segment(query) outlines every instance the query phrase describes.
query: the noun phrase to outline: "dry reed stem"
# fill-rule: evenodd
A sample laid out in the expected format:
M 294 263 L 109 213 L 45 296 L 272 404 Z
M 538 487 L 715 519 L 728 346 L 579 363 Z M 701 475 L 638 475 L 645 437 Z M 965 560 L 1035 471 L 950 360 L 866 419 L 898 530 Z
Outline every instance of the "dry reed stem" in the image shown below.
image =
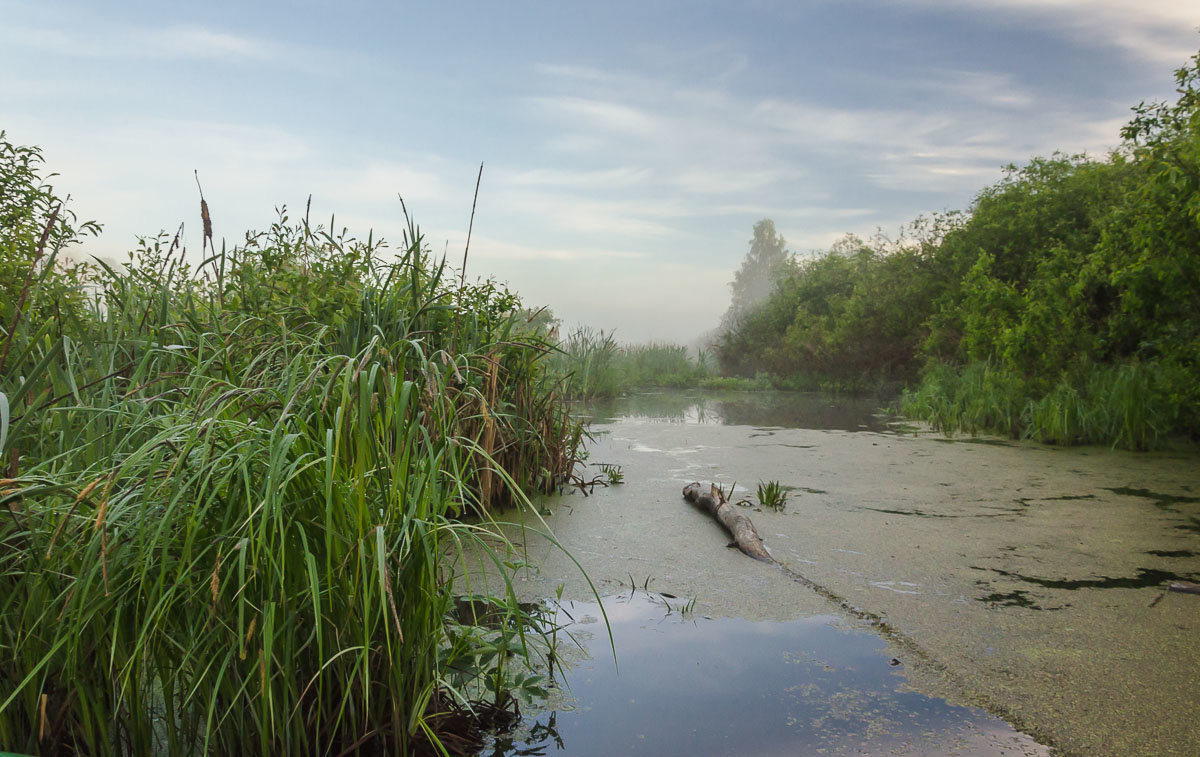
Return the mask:
M 80 502 L 88 498 L 88 496 L 105 477 L 101 476 L 90 483 L 78 494 L 73 503 L 65 518 L 61 521 L 53 534 L 46 551 L 46 557 L 48 560 L 52 552 L 53 548 L 65 525 L 77 508 Z
M 498 352 L 494 350 L 488 354 L 487 385 L 485 394 L 481 399 L 481 409 L 484 419 L 484 429 L 481 441 L 481 446 L 486 457 L 485 465 L 480 474 L 481 482 L 480 505 L 485 509 L 490 506 L 492 497 L 493 473 L 491 459 L 495 442 L 495 421 L 490 409 L 495 404 L 499 363 L 497 356 Z
M 75 593 L 77 586 L 72 584 L 72 587 L 64 601 L 59 613 L 56 619 L 56 623 L 60 621 L 65 613 Z
M 210 579 L 210 588 L 212 599 L 212 614 L 215 616 L 220 586 L 219 571 L 221 564 L 221 555 L 219 550 L 216 560 Z
M 247 648 L 256 626 L 257 617 L 252 618 L 244 638 L 241 650 L 240 649 L 239 657 L 241 660 L 245 660 L 247 655 Z
M 207 249 L 213 249 L 212 236 L 212 224 L 208 206 L 204 198 L 198 177 L 198 171 L 194 171 L 196 181 L 201 198 L 202 241 L 202 252 L 206 249 L 204 245 L 207 244 Z
M 390 573 L 385 574 L 385 586 L 390 608 L 397 632 L 399 643 L 404 644 L 404 638 L 399 618 L 391 580 Z

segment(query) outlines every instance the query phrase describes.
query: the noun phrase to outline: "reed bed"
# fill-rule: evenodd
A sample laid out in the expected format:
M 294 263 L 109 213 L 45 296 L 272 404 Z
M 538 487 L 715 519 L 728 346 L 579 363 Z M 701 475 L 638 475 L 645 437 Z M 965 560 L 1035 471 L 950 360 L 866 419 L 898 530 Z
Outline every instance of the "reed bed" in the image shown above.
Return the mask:
M 1189 380 L 1183 371 L 1152 362 L 1131 362 L 1117 365 L 1081 364 L 1075 375 L 1065 376 L 1047 386 L 985 363 L 972 363 L 960 369 L 947 365 L 934 365 L 917 388 L 904 393 L 900 404 L 902 413 L 928 420 L 933 427 L 949 434 L 958 431 L 995 433 L 1013 438 L 1030 438 L 1060 445 L 1099 444 L 1134 450 L 1150 450 L 1162 443 L 1178 426 L 1185 404 L 1172 402 Z
M 612 332 L 580 327 L 560 342 L 553 362 L 555 371 L 564 378 L 564 391 L 574 399 L 613 397 L 632 389 L 666 387 L 696 387 L 713 372 L 704 351 L 693 360 L 684 345 L 654 342 L 637 345 L 620 345 Z
M 517 298 L 492 284 L 462 285 L 431 257 L 412 222 L 396 257 L 385 259 L 383 243 L 282 216 L 269 230 L 189 267 L 176 238 L 152 237 L 122 266 L 97 264 L 90 273 L 58 262 L 82 229 L 29 170 L 16 178 L 29 194 L 24 217 L 4 225 L 6 262 L 22 273 L 22 303 L 4 315 L 0 372 L 0 545 L 0 748 L 42 754 L 232 754 L 465 753 L 478 745 L 465 723 L 509 710 L 513 688 L 538 689 L 539 679 L 521 667 L 537 655 L 538 612 L 518 604 L 506 577 L 486 622 L 454 610 L 462 588 L 445 569 L 446 557 L 469 548 L 505 577 L 508 549 L 490 515 L 496 505 L 526 502 L 527 491 L 552 489 L 571 472 L 582 431 L 567 414 L 543 358 L 552 345 L 514 332 Z

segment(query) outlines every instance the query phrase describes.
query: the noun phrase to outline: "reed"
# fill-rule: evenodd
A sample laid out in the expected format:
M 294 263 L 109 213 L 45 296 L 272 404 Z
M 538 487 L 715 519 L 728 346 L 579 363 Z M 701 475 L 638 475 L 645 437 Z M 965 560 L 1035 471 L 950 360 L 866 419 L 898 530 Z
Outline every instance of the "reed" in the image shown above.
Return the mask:
M 1182 394 L 1188 385 L 1186 371 L 1153 362 L 1136 361 L 1119 364 L 1082 363 L 1073 374 L 1063 376 L 1046 390 L 1037 382 L 984 363 L 972 363 L 960 369 L 941 363 L 930 368 L 919 386 L 902 395 L 901 411 L 949 434 L 957 431 L 998 433 L 1013 438 L 1030 438 L 1059 445 L 1098 444 L 1134 450 L 1148 450 L 1157 446 L 1172 433 L 1188 426 L 1179 409 L 1186 404 L 1171 399 Z
M 571 419 L 543 362 L 550 344 L 514 333 L 517 298 L 494 285 L 457 283 L 430 254 L 412 222 L 394 259 L 382 244 L 289 219 L 285 211 L 269 230 L 193 266 L 165 236 L 149 238 L 123 267 L 104 264 L 87 285 L 36 258 L 35 234 L 9 226 L 4 241 L 32 271 L 18 315 L 60 313 L 48 319 L 17 317 L 0 336 L 7 363 L 0 377 L 0 450 L 8 464 L 0 486 L 0 703 L 0 742 L 10 749 L 41 754 L 341 754 L 357 750 L 467 752 L 477 746 L 463 720 L 508 709 L 513 687 L 537 690 L 540 680 L 522 667 L 538 656 L 539 612 L 517 603 L 504 561 L 509 548 L 491 517 L 496 505 L 527 502 L 527 491 L 553 488 L 572 468 L 582 431 Z M 469 548 L 504 578 L 488 623 L 454 612 L 463 587 L 444 564 Z M 51 255 L 74 239 L 61 232 Z
M 666 343 L 651 342 L 646 344 L 625 346 L 622 350 L 618 362 L 624 384 L 634 387 L 696 387 L 710 372 L 704 361 L 705 355 L 700 355 L 697 360 L 690 359 L 686 346 Z
M 704 352 L 692 360 L 685 345 L 653 342 L 637 345 L 620 345 L 612 333 L 580 327 L 561 342 L 554 363 L 555 369 L 564 379 L 565 392 L 573 398 L 586 399 L 615 396 L 633 389 L 667 387 L 696 387 L 713 372 Z
M 616 396 L 626 388 L 617 364 L 621 349 L 612 333 L 581 326 L 559 343 L 554 362 L 555 369 L 563 378 L 564 390 L 568 396 L 578 399 Z

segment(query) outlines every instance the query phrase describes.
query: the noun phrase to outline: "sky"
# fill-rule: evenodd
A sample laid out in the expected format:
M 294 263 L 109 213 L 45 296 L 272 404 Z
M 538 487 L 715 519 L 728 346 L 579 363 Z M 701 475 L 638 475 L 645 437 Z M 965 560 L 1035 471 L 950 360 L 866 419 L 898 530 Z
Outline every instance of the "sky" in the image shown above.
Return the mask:
M 620 340 L 691 342 L 718 323 L 756 220 L 771 217 L 793 252 L 810 255 L 847 233 L 894 235 L 918 215 L 967 207 L 978 190 L 1002 177 L 1003 166 L 1055 151 L 1101 156 L 1119 143 L 1119 130 L 1137 102 L 1173 98 L 1173 72 L 1200 48 L 1200 3 L 1189 0 L 848 0 L 772 2 L 378 2 L 313 0 L 226 2 L 0 0 L 0 128 L 13 143 L 38 145 L 79 217 L 101 221 L 105 232 L 81 252 L 123 260 L 138 238 L 185 224 L 188 250 L 200 251 L 198 197 L 193 171 L 198 170 L 217 236 L 236 244 L 247 230 L 268 228 L 282 205 L 299 215 L 311 194 L 314 218 L 333 218 L 337 227 L 399 241 L 403 224 L 399 193 L 435 251 L 460 266 L 479 165 L 484 165 L 467 266 L 467 278 L 493 277 L 510 285 L 532 306 L 548 305 L 567 327 L 582 324 L 615 331 Z

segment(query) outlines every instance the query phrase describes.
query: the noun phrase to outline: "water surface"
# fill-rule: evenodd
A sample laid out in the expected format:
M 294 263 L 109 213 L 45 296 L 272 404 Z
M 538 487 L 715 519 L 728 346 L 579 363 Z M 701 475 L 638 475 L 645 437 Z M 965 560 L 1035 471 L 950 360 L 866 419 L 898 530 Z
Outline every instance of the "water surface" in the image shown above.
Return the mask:
M 582 414 L 596 424 L 646 421 L 660 423 L 708 423 L 763 427 L 780 427 L 852 431 L 885 429 L 889 427 L 879 408 L 888 402 L 879 398 L 809 392 L 684 391 L 664 390 L 587 403 Z
M 876 634 L 854 628 L 838 615 L 816 615 L 783 622 L 702 617 L 687 609 L 685 601 L 638 590 L 603 599 L 617 653 L 616 665 L 597 603 L 565 602 L 558 617 L 588 655 L 575 661 L 567 672 L 568 704 L 527 718 L 519 730 L 496 741 L 487 751 L 493 754 L 650 755 L 683 754 L 701 757 L 724 755 L 867 754 L 908 755 L 1011 755 L 1044 753 L 1032 740 L 1015 733 L 1005 722 L 978 709 L 950 705 L 943 700 L 907 690 L 902 663 Z
M 585 569 L 601 595 L 617 595 L 635 584 L 695 601 L 695 615 L 713 620 L 688 641 L 663 633 L 656 654 L 669 657 L 678 646 L 703 659 L 741 660 L 717 634 L 761 623 L 803 639 L 822 660 L 856 655 L 854 636 L 812 630 L 832 614 L 860 633 L 864 622 L 901 665 L 908 686 L 927 697 L 979 708 L 1010 723 L 1010 738 L 1025 732 L 1068 755 L 1200 755 L 1200 597 L 1165 592 L 1170 579 L 1200 580 L 1200 456 L 1190 449 L 1140 455 L 1101 448 L 1063 449 L 1010 440 L 943 436 L 885 423 L 869 400 L 844 403 L 819 395 L 662 392 L 598 406 L 589 462 L 621 465 L 624 485 L 544 500 L 513 537 L 524 540 L 532 568 L 518 575 L 517 590 L 532 600 L 553 596 L 560 585 L 568 600 L 594 600 L 590 586 L 561 550 L 527 529 L 548 527 Z M 727 549 L 728 537 L 716 523 L 681 499 L 684 484 L 714 480 L 751 499 L 759 481 L 777 480 L 791 492 L 784 512 L 749 511 L 782 570 Z M 829 749 L 853 750 L 879 700 L 868 682 L 845 679 L 855 710 L 844 726 L 821 732 Z M 754 719 L 764 706 L 776 721 L 796 702 L 772 683 L 769 707 L 744 692 L 720 701 L 719 720 Z M 624 729 L 629 714 L 599 707 L 604 694 L 579 692 L 575 719 L 601 708 L 604 716 L 572 728 Z M 694 721 L 666 704 L 654 739 L 685 738 Z M 660 698 L 685 697 L 697 686 L 693 677 L 662 672 Z M 740 664 L 779 668 L 782 648 L 771 643 L 757 645 L 739 636 L 739 646 L 765 650 Z M 952 744 L 957 728 L 947 721 L 930 727 Z M 811 746 L 815 732 L 790 727 L 795 743 Z M 565 752 L 586 748 L 593 737 L 577 737 Z M 628 641 L 632 661 L 640 642 Z

